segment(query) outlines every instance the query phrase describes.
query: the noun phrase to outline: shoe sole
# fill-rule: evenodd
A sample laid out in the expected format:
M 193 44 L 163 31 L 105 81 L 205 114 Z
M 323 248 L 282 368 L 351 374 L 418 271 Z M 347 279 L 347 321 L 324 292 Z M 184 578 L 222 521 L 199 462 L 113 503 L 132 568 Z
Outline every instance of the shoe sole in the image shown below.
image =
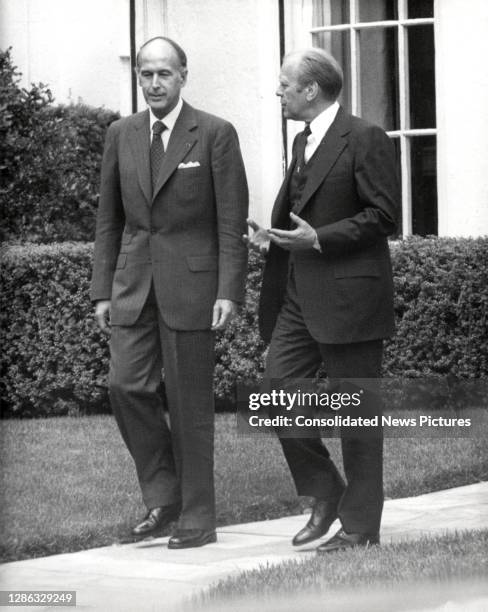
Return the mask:
M 331 553 L 337 552 L 342 550 L 346 550 L 358 548 L 369 548 L 373 546 L 380 546 L 380 541 L 369 541 L 363 544 L 358 544 L 342 546 L 338 546 L 333 548 L 328 549 L 317 547 L 316 551 L 318 555 L 325 555 Z
M 212 543 L 217 543 L 217 535 L 212 536 L 207 538 L 200 542 L 196 543 L 192 543 L 180 545 L 172 545 L 171 542 L 168 542 L 168 549 L 176 550 L 199 547 Z
M 164 537 L 165 533 L 164 534 L 165 530 L 164 528 L 160 529 L 152 530 L 150 531 L 145 533 L 139 534 L 131 533 L 130 536 L 133 539 L 141 540 L 146 538 L 153 537 Z

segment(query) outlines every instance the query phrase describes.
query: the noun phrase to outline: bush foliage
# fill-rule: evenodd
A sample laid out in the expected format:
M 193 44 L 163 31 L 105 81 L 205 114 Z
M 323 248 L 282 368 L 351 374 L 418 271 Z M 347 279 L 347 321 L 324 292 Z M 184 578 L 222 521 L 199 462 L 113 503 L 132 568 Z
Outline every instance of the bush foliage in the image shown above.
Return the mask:
M 36 242 L 48 242 L 72 240 L 93 240 L 99 182 L 99 171 L 106 129 L 119 115 L 109 110 L 82 105 L 54 106 L 52 93 L 45 84 L 34 84 L 28 89 L 18 86 L 21 75 L 12 64 L 9 50 L 0 52 L 0 150 L 1 169 L 0 190 L 0 214 L 2 218 L 0 238 Z
M 108 341 L 96 328 L 88 295 L 92 250 L 92 244 L 65 244 L 15 246 L 5 249 L 1 271 L 2 367 L 1 397 L 5 416 L 43 416 L 88 413 L 108 410 L 106 379 L 108 368 Z M 409 376 L 414 377 L 452 375 L 473 379 L 488 376 L 488 270 L 480 263 L 488 261 L 488 238 L 470 239 L 428 239 L 412 238 L 398 243 L 393 249 L 397 333 L 387 344 L 384 363 L 384 376 Z M 253 255 L 250 260 L 246 303 L 240 315 L 216 340 L 215 393 L 218 401 L 228 403 L 233 399 L 236 382 L 256 383 L 262 373 L 265 347 L 257 331 L 257 306 L 262 264 L 259 258 Z

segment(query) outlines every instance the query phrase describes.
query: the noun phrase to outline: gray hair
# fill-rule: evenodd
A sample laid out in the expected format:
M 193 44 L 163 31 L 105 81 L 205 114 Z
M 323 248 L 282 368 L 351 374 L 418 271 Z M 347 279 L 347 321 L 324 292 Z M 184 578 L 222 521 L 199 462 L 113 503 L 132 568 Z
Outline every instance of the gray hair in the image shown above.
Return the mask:
M 327 99 L 335 101 L 341 92 L 343 83 L 343 72 L 339 64 L 334 57 L 321 48 L 310 48 L 298 53 L 299 62 L 298 67 L 298 83 L 303 87 L 315 81 Z

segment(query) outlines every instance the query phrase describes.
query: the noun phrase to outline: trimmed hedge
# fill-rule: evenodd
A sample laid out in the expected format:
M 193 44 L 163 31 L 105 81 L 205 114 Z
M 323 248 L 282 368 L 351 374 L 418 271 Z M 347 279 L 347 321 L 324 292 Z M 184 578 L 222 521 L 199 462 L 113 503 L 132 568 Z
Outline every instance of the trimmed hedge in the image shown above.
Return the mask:
M 91 413 L 106 407 L 107 340 L 95 325 L 88 295 L 92 245 L 81 243 L 63 243 L 52 245 L 31 245 L 10 247 L 4 254 L 1 275 L 1 315 L 2 345 L 0 394 L 4 414 L 15 416 L 54 416 L 82 412 Z
M 2 374 L 0 391 L 4 416 L 46 416 L 93 413 L 108 410 L 106 379 L 108 367 L 108 339 L 97 330 L 88 296 L 93 244 L 65 243 L 56 245 L 12 246 L 4 250 L 1 272 Z M 470 239 L 412 238 L 396 243 L 393 248 L 397 334 L 387 343 L 384 364 L 384 376 L 436 376 L 449 374 L 470 379 L 488 376 L 488 238 Z M 239 317 L 216 340 L 215 394 L 219 405 L 232 403 L 237 382 L 256 382 L 262 373 L 264 346 L 257 331 L 256 318 L 262 262 L 251 254 L 246 304 Z
M 412 238 L 399 242 L 392 251 L 395 289 L 395 311 L 397 323 L 396 334 L 386 346 L 384 362 L 385 376 L 415 377 L 445 375 L 470 379 L 488 377 L 488 237 L 473 239 L 435 238 Z

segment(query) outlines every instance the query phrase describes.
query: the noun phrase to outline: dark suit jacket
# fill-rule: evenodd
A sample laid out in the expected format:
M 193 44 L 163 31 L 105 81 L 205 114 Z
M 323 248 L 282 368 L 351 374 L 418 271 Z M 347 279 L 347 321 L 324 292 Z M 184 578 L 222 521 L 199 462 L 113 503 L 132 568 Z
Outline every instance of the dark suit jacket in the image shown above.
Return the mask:
M 387 236 L 395 232 L 400 199 L 393 144 L 383 130 L 347 113 L 341 108 L 317 150 L 303 194 L 298 214 L 316 229 L 323 253 L 313 249 L 295 252 L 290 256 L 293 263 L 298 296 L 306 325 L 314 339 L 322 343 L 337 344 L 358 342 L 388 337 L 394 330 L 391 264 Z M 269 341 L 282 303 L 288 274 L 288 252 L 272 244 L 266 260 L 260 304 L 260 329 L 264 340 Z M 272 227 L 288 228 L 289 218 L 288 184 L 296 162 L 295 140 L 292 160 L 272 212 Z
M 151 198 L 149 110 L 115 121 L 108 129 L 102 167 L 100 198 L 97 222 L 91 300 L 111 299 L 111 324 L 130 325 L 135 323 L 145 302 L 152 280 L 162 316 L 169 328 L 183 330 L 208 329 L 211 324 L 213 306 L 216 298 L 224 298 L 239 302 L 243 300 L 246 270 L 247 252 L 240 237 L 246 230 L 248 199 L 247 183 L 236 132 L 231 124 L 219 118 L 195 109 L 184 103 L 171 135 L 154 194 Z

